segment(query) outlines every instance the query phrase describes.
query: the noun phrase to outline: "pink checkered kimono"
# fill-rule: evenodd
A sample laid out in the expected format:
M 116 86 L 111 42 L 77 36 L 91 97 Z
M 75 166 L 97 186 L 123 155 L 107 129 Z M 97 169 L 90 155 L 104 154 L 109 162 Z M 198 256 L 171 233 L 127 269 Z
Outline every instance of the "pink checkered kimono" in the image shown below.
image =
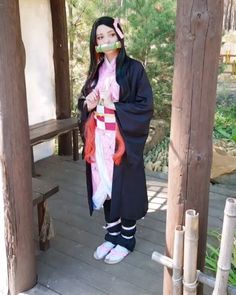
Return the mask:
M 112 158 L 114 154 L 115 150 L 116 124 L 115 111 L 98 103 L 94 116 L 96 121 L 95 138 L 95 152 L 94 161 L 91 165 L 93 190 L 93 203 L 94 209 L 100 209 L 102 206 L 105 200 L 111 198 L 112 182 L 114 163 Z M 105 57 L 104 61 L 99 70 L 99 78 L 95 89 L 100 93 L 104 92 L 105 89 L 110 94 L 109 96 L 113 103 L 119 100 L 119 86 L 116 80 L 116 57 L 110 63 Z

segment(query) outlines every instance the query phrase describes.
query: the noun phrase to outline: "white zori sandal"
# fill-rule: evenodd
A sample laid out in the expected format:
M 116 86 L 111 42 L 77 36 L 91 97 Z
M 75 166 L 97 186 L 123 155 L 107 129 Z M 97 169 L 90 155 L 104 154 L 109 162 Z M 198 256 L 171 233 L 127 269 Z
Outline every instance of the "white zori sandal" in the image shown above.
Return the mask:
M 114 244 L 108 241 L 106 241 L 98 247 L 97 248 L 95 252 L 94 253 L 94 257 L 96 260 L 100 260 L 104 258 L 115 246 Z
M 115 248 L 111 249 L 110 253 L 107 255 L 106 256 L 104 261 L 108 264 L 115 264 L 121 262 L 130 252 L 129 250 L 122 246 L 118 245 Z

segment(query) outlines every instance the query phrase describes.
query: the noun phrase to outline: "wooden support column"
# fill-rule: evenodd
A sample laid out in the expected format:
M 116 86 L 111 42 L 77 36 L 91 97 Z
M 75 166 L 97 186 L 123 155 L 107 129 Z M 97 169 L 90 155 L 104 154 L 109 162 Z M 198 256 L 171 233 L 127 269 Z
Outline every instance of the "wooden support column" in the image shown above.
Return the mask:
M 172 108 L 171 129 L 169 156 L 168 205 L 167 214 L 166 237 L 166 251 L 167 256 L 173 257 L 173 242 L 175 226 L 184 224 L 184 214 L 186 209 L 194 209 L 199 213 L 200 229 L 198 253 L 198 269 L 202 270 L 204 266 L 206 244 L 208 213 L 209 191 L 210 174 L 212 159 L 212 134 L 214 118 L 219 52 L 220 52 L 223 12 L 223 0 L 177 0 L 176 40 L 175 63 L 174 74 Z M 165 269 L 164 280 L 164 295 L 172 294 L 171 272 Z M 202 294 L 201 287 L 197 294 Z
M 68 45 L 67 28 L 66 13 L 65 0 L 50 0 L 52 21 L 53 33 L 54 60 L 55 76 L 56 102 L 56 113 L 57 119 L 63 119 L 71 117 L 71 105 L 70 90 L 69 67 L 69 60 Z M 72 151 L 71 134 L 66 134 L 59 136 L 59 155 L 71 155 Z
M 0 293 L 6 295 L 14 295 L 33 287 L 36 282 L 35 251 L 33 237 L 33 211 L 32 192 L 31 169 L 31 158 L 29 134 L 24 70 L 25 62 L 25 55 L 21 36 L 19 10 L 19 5 L 18 0 L 0 0 L 0 39 L 1 43 L 0 56 L 0 208 L 0 248 L 1 252 L 0 265 Z

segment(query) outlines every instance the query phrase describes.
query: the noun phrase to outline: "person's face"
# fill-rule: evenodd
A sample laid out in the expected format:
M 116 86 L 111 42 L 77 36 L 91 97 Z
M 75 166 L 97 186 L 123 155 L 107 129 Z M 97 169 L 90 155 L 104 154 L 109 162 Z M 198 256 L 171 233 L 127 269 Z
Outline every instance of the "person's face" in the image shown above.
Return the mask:
M 97 27 L 96 34 L 96 39 L 97 45 L 108 44 L 114 43 L 119 40 L 118 39 L 116 34 L 113 28 L 111 28 L 105 25 L 100 25 Z

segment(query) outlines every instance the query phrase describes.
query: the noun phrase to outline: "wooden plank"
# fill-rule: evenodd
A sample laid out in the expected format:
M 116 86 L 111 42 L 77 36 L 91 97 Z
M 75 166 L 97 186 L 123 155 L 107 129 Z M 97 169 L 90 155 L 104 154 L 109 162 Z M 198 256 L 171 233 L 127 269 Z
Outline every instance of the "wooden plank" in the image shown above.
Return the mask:
M 34 244 L 32 236 L 33 228 L 31 174 L 30 149 L 30 144 L 28 126 L 28 119 L 24 70 L 25 66 L 25 53 L 21 33 L 21 29 L 18 0 L 0 0 L 0 38 L 1 42 L 0 59 L 0 187 L 0 216 L 0 233 L 1 264 L 0 277 L 0 294 L 3 289 L 4 294 L 17 294 L 23 290 L 31 288 L 36 282 L 36 272 L 34 250 Z
M 223 196 L 227 195 L 230 196 L 234 196 L 235 198 L 236 194 L 236 186 L 234 186 L 218 184 L 219 185 L 211 185 L 210 190 L 212 192 L 223 195 Z
M 55 290 L 56 294 L 65 295 L 80 295 L 78 294 L 85 295 L 101 295 L 108 294 L 103 292 L 97 288 L 90 286 L 87 282 L 82 279 L 78 279 L 63 271 L 63 266 L 59 269 L 50 266 L 45 263 L 38 261 L 38 268 L 39 282 L 49 288 Z
M 60 183 L 61 189 L 61 193 L 60 191 L 59 197 L 65 196 L 66 201 L 72 203 L 74 207 L 79 204 L 83 206 L 84 210 L 80 210 L 82 211 L 78 214 L 83 214 L 87 215 L 87 204 L 85 182 L 85 177 L 82 173 L 83 169 L 80 169 L 81 172 L 79 172 L 77 167 L 83 165 L 82 161 L 72 166 L 70 161 L 61 161 L 58 163 L 57 157 L 51 157 L 47 163 L 47 167 L 49 164 L 48 170 L 45 166 L 41 169 L 46 169 L 49 177 L 56 177 L 56 180 Z M 165 211 L 160 211 L 154 214 L 148 214 L 144 221 L 150 219 L 150 223 L 155 221 L 165 222 Z M 223 197 L 223 195 L 211 194 L 210 198 L 212 199 L 213 197 L 217 199 Z M 152 179 L 151 183 L 153 187 L 153 191 L 158 190 L 158 186 L 155 186 L 155 181 Z M 57 165 L 60 165 L 60 169 L 67 172 L 62 175 L 60 172 Z M 209 212 L 210 215 L 215 215 L 220 214 L 220 209 L 218 212 L 214 213 Z M 155 203 L 158 197 L 156 197 L 149 202 Z M 214 201 L 212 207 L 216 206 L 220 203 Z M 219 209 L 222 208 L 222 205 L 218 205 Z M 146 181 L 149 182 L 149 176 Z M 81 181 L 77 182 L 77 180 L 78 179 Z M 156 182 L 159 183 L 157 178 Z M 57 174 L 59 177 L 58 179 Z M 219 222 L 216 223 L 219 224 Z
M 91 217 L 88 216 L 88 210 L 87 201 L 85 195 L 81 195 L 64 189 L 61 189 L 58 195 L 56 202 L 61 202 L 62 207 L 64 202 L 66 205 L 67 203 L 65 210 L 69 210 L 73 212 L 73 214 L 79 215 L 81 217 L 88 218 L 88 223 L 92 222 L 91 221 Z M 166 211 L 158 211 L 154 213 L 148 213 L 145 218 L 138 221 L 138 224 L 143 227 L 144 231 L 146 227 L 152 230 L 160 232 L 165 233 L 165 219 Z M 214 212 L 214 208 L 210 208 L 209 213 L 209 223 L 208 228 L 217 228 L 222 226 L 222 218 L 223 214 L 224 202 L 223 202 L 218 210 Z M 102 210 L 94 213 L 93 219 L 102 226 L 104 219 Z M 51 206 L 54 207 L 54 201 L 51 201 Z M 67 205 L 71 208 L 69 209 Z
M 54 178 L 60 185 L 60 191 L 58 195 L 57 199 L 66 202 L 66 204 L 70 204 L 74 208 L 71 210 L 80 210 L 77 212 L 80 216 L 84 216 L 88 217 L 88 205 L 86 196 L 87 192 L 86 193 L 86 188 L 81 188 L 79 184 L 73 182 L 72 179 L 76 180 L 79 176 L 75 176 L 64 174 L 63 183 L 62 179 Z M 149 224 L 152 229 L 158 224 L 157 228 L 159 228 L 161 222 L 163 225 L 163 232 L 164 230 L 165 218 L 166 214 L 165 211 L 159 211 L 147 214 L 144 219 L 142 219 L 139 221 L 141 224 L 146 223 L 146 220 L 150 220 Z M 101 209 L 100 211 L 96 211 L 94 215 L 96 217 L 99 213 L 103 217 L 103 212 Z M 52 170 L 52 174 L 55 178 L 55 174 Z M 79 178 L 83 180 L 83 175 Z M 150 201 L 151 204 L 154 201 Z
M 57 233 L 58 234 L 68 239 L 74 240 L 79 242 L 81 238 L 83 239 L 83 243 L 87 245 L 87 246 L 92 245 L 95 247 L 102 241 L 104 237 L 104 233 L 102 233 L 101 228 L 96 234 L 92 232 L 92 233 L 87 230 L 88 229 L 79 228 L 78 226 L 69 224 L 69 225 L 66 224 L 62 221 L 54 219 L 54 223 Z M 136 244 L 135 251 L 141 252 L 143 254 L 149 255 L 150 258 L 152 253 L 152 252 L 156 250 L 161 251 L 161 253 L 164 253 L 164 246 L 159 245 L 155 243 L 155 244 L 151 242 L 140 237 L 136 237 L 138 242 Z
M 164 254 L 164 238 L 165 211 L 157 211 L 148 213 L 146 217 L 138 222 L 137 242 L 135 251 L 124 260 L 118 270 L 111 270 L 110 265 L 107 270 L 103 262 L 96 262 L 92 256 L 94 250 L 102 241 L 104 236 L 104 232 L 102 228 L 104 221 L 102 210 L 97 212 L 91 217 L 89 217 L 87 204 L 84 165 L 81 161 L 74 163 L 70 158 L 54 156 L 46 160 L 43 160 L 37 163 L 37 169 L 44 174 L 45 179 L 59 183 L 60 189 L 56 199 L 49 199 L 49 208 L 55 218 L 53 222 L 56 233 L 56 237 L 51 243 L 51 247 L 58 252 L 66 256 L 72 256 L 71 258 L 76 260 L 78 265 L 82 262 L 94 268 L 94 272 L 99 272 L 100 268 L 105 272 L 110 270 L 114 280 L 118 276 L 122 281 L 122 272 L 126 265 L 128 270 L 135 273 L 138 268 L 137 276 L 133 275 L 131 281 L 138 289 L 139 283 L 136 282 L 143 271 L 144 278 L 148 272 L 148 277 L 144 284 L 147 294 L 154 294 L 148 288 L 148 284 L 150 277 L 155 276 L 159 287 L 157 287 L 161 295 L 162 266 L 154 263 L 150 258 L 153 251 L 158 251 Z M 210 198 L 212 199 L 211 203 L 209 221 L 209 226 L 214 228 L 219 226 L 223 223 L 217 215 L 223 213 L 224 202 L 225 196 L 215 193 L 211 193 Z M 64 281 L 64 285 L 73 284 L 83 281 L 87 278 L 70 278 Z M 153 191 L 164 188 L 163 186 L 159 187 L 155 184 L 155 180 L 151 177 L 151 184 Z M 155 197 L 149 201 L 155 205 L 159 203 L 158 193 Z M 63 295 L 67 294 L 66 289 L 61 282 L 60 291 Z M 58 270 L 54 264 L 51 271 L 58 273 Z M 52 283 L 46 277 L 51 275 L 46 273 L 45 278 L 47 282 Z M 107 294 L 107 290 L 101 288 L 101 292 Z M 86 281 L 87 286 L 93 287 L 90 283 Z M 53 286 L 57 286 L 58 283 L 52 282 Z M 158 236 L 158 231 L 164 234 Z M 141 292 L 139 288 L 139 294 L 146 294 Z M 55 274 L 54 281 L 57 281 Z M 71 293 L 75 292 L 73 288 Z M 42 264 L 47 268 L 46 264 Z M 163 240 L 163 243 L 158 241 Z M 156 179 L 157 183 L 160 181 Z M 149 240 L 149 233 L 151 237 Z
M 90 265 L 98 271 L 107 272 L 115 277 L 131 283 L 140 288 L 140 294 L 142 289 L 146 290 L 147 292 L 154 293 L 160 287 L 162 276 L 160 276 L 159 272 L 162 271 L 162 267 L 158 265 L 150 259 L 147 255 L 143 255 L 139 258 L 140 253 L 135 252 L 137 258 L 141 264 L 141 266 L 137 264 L 135 265 L 130 263 L 131 260 L 128 260 L 128 258 L 132 257 L 134 253 L 129 254 L 126 259 L 122 262 L 111 268 L 110 266 L 106 264 L 101 261 L 99 262 L 94 259 L 92 254 L 94 250 L 91 246 L 89 247 L 85 246 L 80 243 L 73 241 L 65 239 L 59 236 L 57 240 L 53 244 L 53 249 L 63 254 L 71 257 Z M 145 276 L 143 275 L 145 270 Z
M 55 124 L 56 119 L 48 119 L 50 120 L 40 122 L 29 126 L 31 130 L 32 130 L 43 127 L 45 124 L 46 121 L 47 123 L 47 125 L 51 125 Z
M 87 218 L 90 220 L 87 201 L 86 194 L 82 194 L 75 193 L 71 191 L 68 188 L 67 190 L 60 188 L 60 191 L 57 196 L 57 201 L 55 202 L 61 202 L 67 204 L 75 214 L 79 214 L 79 216 Z M 142 226 L 147 227 L 153 230 L 157 230 L 161 232 L 165 233 L 165 226 L 166 212 L 164 211 L 159 211 L 152 213 L 150 212 L 146 215 L 144 219 L 139 220 L 138 223 Z M 93 218 L 97 221 L 95 222 L 100 222 L 102 225 L 104 221 L 103 209 L 99 211 L 97 211 L 93 214 Z M 53 204 L 51 200 L 52 205 L 50 206 L 54 207 L 54 202 Z
M 32 178 L 32 183 L 33 195 L 33 199 L 34 205 L 41 202 L 45 200 L 51 196 L 59 191 L 59 186 L 50 182 L 47 182 L 41 179 L 37 178 Z M 40 195 L 41 195 L 42 199 L 36 197 Z
M 60 293 L 55 292 L 38 283 L 36 286 L 28 291 L 23 292 L 18 294 L 19 295 L 43 295 L 41 294 L 46 295 L 58 295 L 58 294 L 60 295 Z
M 33 197 L 33 206 L 34 206 L 42 202 L 43 202 L 43 197 L 41 193 L 32 191 Z
M 77 206 L 76 210 L 77 212 L 73 211 L 73 206 L 69 205 L 65 203 L 55 199 L 53 202 L 53 206 L 50 206 L 51 202 L 49 203 L 50 211 L 53 214 L 54 220 L 58 220 L 64 222 L 68 224 L 76 227 L 82 230 L 86 230 L 94 234 L 98 234 L 103 238 L 106 232 L 101 228 L 105 223 L 104 218 L 101 213 L 100 218 L 100 223 L 97 218 L 94 223 L 92 218 L 88 214 L 83 216 L 79 213 L 85 209 L 80 210 Z M 137 228 L 136 236 L 149 241 L 156 244 L 163 246 L 165 245 L 165 233 L 157 231 L 158 230 L 153 230 L 147 227 L 145 228 L 140 224 Z
M 85 187 L 81 188 L 79 183 L 76 181 L 78 177 L 74 177 L 71 175 L 63 174 L 65 175 L 63 179 L 56 176 L 56 171 L 55 173 L 51 172 L 55 178 L 54 178 L 60 185 L 60 193 L 57 195 L 62 198 L 64 198 L 64 195 L 67 201 L 72 203 L 76 203 L 81 206 L 85 209 L 85 210 L 86 215 L 88 211 L 87 197 L 87 192 Z M 149 205 L 150 209 L 148 214 L 147 217 L 152 217 L 152 218 L 160 221 L 165 222 L 165 215 L 166 215 L 164 210 L 159 210 L 155 209 L 158 208 L 166 204 L 166 199 L 161 197 L 161 199 L 157 195 L 155 198 L 149 199 Z M 81 178 L 83 177 L 81 174 Z
M 57 120 L 59 119 L 52 119 L 38 123 L 35 124 L 30 126 L 30 129 L 34 130 L 37 129 L 43 129 L 46 127 L 53 129 L 59 129 L 74 127 L 78 127 L 78 125 L 77 118 L 71 117 L 72 118 L 63 119 Z
M 236 185 L 232 185 L 214 184 L 210 184 L 210 192 L 219 194 L 223 196 L 227 195 L 236 196 Z M 162 186 L 167 188 L 167 183 L 168 179 L 165 180 L 158 177 L 159 173 L 148 171 L 150 172 L 146 172 L 147 180 L 147 184 L 151 186 L 153 182 L 153 184 L 162 187 Z
M 99 271 L 95 268 L 81 260 L 75 258 L 64 254 L 52 248 L 50 251 L 45 252 L 44 255 L 39 257 L 40 261 L 56 269 L 57 270 L 61 270 L 68 275 L 78 280 L 82 280 L 86 282 L 90 286 L 99 288 L 102 291 L 108 294 L 115 294 L 120 295 L 125 289 L 125 294 L 135 295 L 140 294 L 152 294 L 143 288 L 137 286 L 129 281 L 129 277 L 127 275 L 125 280 L 113 275 L 109 272 L 104 270 L 100 267 Z M 96 261 L 100 265 L 104 263 L 103 261 Z
M 38 219 L 38 232 L 40 237 L 41 233 L 42 227 L 44 223 L 46 210 L 46 206 L 45 202 L 49 197 L 58 192 L 59 188 L 58 185 L 53 184 L 48 182 L 46 182 L 41 179 L 36 178 L 32 178 L 33 196 L 33 205 L 37 205 Z M 45 251 L 49 249 L 50 245 L 50 244 L 49 240 L 44 241 L 40 238 L 39 244 L 40 250 L 41 250 Z
M 72 130 L 74 129 L 78 129 L 77 119 L 75 118 L 68 118 L 70 119 L 58 120 L 52 120 L 40 123 L 40 124 L 30 126 L 30 135 L 31 145 L 35 145 L 40 143 L 46 140 L 50 140 L 54 137 Z

